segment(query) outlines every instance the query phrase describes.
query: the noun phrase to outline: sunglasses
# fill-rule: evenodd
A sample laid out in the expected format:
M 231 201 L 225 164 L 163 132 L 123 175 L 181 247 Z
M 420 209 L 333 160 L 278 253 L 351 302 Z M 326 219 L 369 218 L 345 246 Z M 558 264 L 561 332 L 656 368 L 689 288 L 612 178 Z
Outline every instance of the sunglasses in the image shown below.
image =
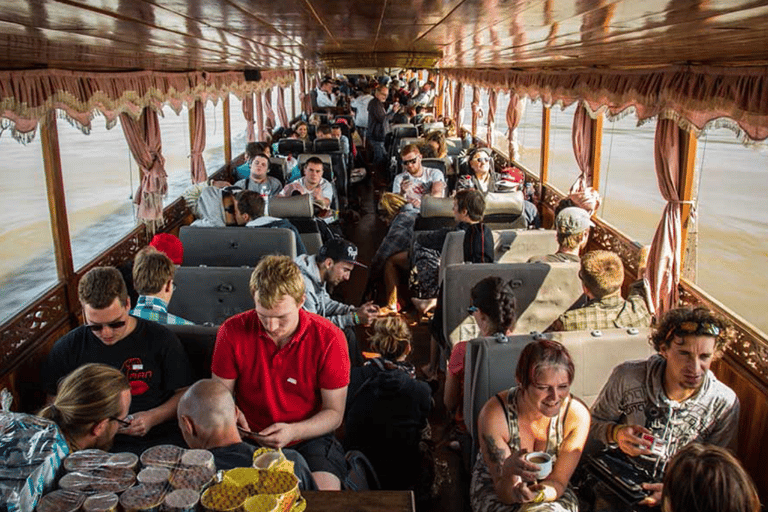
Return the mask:
M 467 306 L 467 311 L 470 315 L 474 313 L 475 312 L 479 311 L 479 308 L 473 305 L 472 305 L 468 307 Z
M 407 160 L 403 160 L 403 165 L 408 166 L 417 162 L 418 158 L 418 157 L 415 158 Z
M 235 214 L 235 209 L 234 205 L 232 205 L 224 208 L 225 212 L 226 212 L 233 215 Z
M 115 421 L 123 428 L 127 428 L 131 426 L 131 422 L 121 419 L 114 417 L 109 417 L 108 419 Z
M 487 157 L 481 157 L 473 159 L 474 161 L 482 163 L 489 162 L 491 159 Z
M 103 324 L 87 324 L 87 327 L 93 332 L 101 332 L 104 327 L 108 327 L 113 330 L 121 328 L 126 325 L 126 321 L 116 321 Z
M 716 337 L 722 332 L 719 326 L 710 322 L 704 322 L 686 321 L 681 323 L 678 327 L 669 332 L 667 338 L 671 338 L 673 334 L 677 336 L 694 334 L 701 335 L 708 335 Z

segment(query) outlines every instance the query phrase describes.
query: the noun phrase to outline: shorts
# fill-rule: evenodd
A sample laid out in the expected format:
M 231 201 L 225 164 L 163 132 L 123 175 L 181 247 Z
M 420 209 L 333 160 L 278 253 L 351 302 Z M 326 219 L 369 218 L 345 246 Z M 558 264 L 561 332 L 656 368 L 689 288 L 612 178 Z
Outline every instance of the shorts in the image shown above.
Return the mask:
M 341 444 L 334 435 L 330 433 L 322 436 L 304 441 L 290 447 L 298 452 L 303 456 L 312 472 L 327 472 L 335 475 L 343 482 L 348 474 L 345 455 Z

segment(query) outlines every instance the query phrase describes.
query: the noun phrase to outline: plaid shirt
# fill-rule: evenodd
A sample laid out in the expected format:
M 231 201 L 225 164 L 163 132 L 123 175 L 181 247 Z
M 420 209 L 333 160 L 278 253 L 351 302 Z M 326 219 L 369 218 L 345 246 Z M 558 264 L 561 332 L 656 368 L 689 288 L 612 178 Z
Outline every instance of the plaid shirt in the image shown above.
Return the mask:
M 167 310 L 167 303 L 160 298 L 141 295 L 138 299 L 135 307 L 131 310 L 130 314 L 137 317 L 163 324 L 178 325 L 196 325 L 192 322 L 168 313 Z
M 550 330 L 555 331 L 576 331 L 595 330 L 628 327 L 646 327 L 651 325 L 652 317 L 647 307 L 644 297 L 643 280 L 631 284 L 629 295 L 626 300 L 619 295 L 591 300 L 582 307 L 565 312 L 555 322 Z

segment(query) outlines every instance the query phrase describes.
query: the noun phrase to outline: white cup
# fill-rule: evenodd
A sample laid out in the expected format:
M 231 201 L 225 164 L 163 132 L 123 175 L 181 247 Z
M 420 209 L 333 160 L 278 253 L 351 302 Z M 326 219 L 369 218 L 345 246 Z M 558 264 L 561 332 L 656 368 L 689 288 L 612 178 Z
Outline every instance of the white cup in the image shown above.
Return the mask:
M 533 452 L 525 455 L 525 460 L 538 466 L 538 471 L 536 475 L 537 480 L 543 480 L 552 472 L 552 456 L 545 452 Z

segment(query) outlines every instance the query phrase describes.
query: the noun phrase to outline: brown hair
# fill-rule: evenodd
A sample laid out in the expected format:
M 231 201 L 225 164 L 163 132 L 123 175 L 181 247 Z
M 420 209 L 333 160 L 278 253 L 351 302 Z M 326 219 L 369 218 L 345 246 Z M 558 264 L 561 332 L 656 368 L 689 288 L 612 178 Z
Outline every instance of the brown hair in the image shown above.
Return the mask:
M 379 202 L 379 208 L 385 211 L 388 221 L 390 221 L 399 214 L 401 208 L 407 201 L 403 196 L 390 192 L 384 192 Z
M 404 319 L 398 316 L 386 317 L 376 319 L 373 324 L 369 339 L 371 349 L 379 353 L 386 359 L 391 361 L 395 361 L 401 357 L 408 349 L 411 342 L 411 332 L 407 324 Z
M 239 193 L 236 198 L 237 203 L 237 207 L 241 215 L 243 214 L 247 214 L 251 220 L 264 216 L 265 202 L 260 193 L 246 190 Z
M 566 234 L 559 232 L 556 233 L 557 241 L 559 246 L 568 249 L 574 249 L 578 247 L 581 242 L 583 238 L 585 233 L 588 233 L 588 229 L 584 229 L 586 230 L 576 233 L 572 234 Z
M 144 295 L 152 295 L 160 292 L 167 282 L 173 278 L 176 270 L 175 266 L 168 256 L 151 246 L 147 246 L 138 252 L 134 259 L 134 263 L 132 272 L 134 287 L 139 294 Z
M 761 508 L 759 498 L 754 483 L 736 458 L 725 449 L 717 446 L 691 443 L 676 454 L 671 460 L 664 476 L 662 495 L 662 502 L 666 502 L 671 512 L 759 512 Z
M 421 155 L 419 148 L 416 144 L 406 144 L 400 151 L 400 156 L 403 157 L 413 152 L 415 152 L 419 155 Z
M 619 256 L 614 252 L 602 250 L 596 250 L 588 253 L 583 256 L 581 260 L 581 269 L 579 276 L 587 290 L 597 298 L 601 298 L 615 292 L 620 289 L 624 279 L 624 271 L 623 264 Z
M 714 313 L 708 309 L 703 307 L 692 308 L 688 307 L 683 307 L 670 310 L 664 314 L 651 338 L 654 349 L 658 351 L 663 347 L 669 348 L 675 336 L 698 333 L 713 336 L 715 340 L 715 348 L 717 352 L 722 351 L 735 337 L 735 332 L 729 321 L 723 317 Z M 684 332 L 680 332 L 682 324 L 687 322 L 695 324 L 695 330 L 691 333 L 689 329 Z M 720 332 L 716 335 L 710 334 L 714 327 Z M 708 326 L 710 332 L 706 332 Z
M 270 309 L 286 295 L 290 296 L 299 304 L 304 299 L 305 291 L 305 285 L 303 277 L 299 268 L 289 256 L 271 255 L 261 259 L 251 275 L 249 286 L 252 295 L 258 294 L 258 301 L 263 307 Z
M 513 328 L 516 322 L 516 299 L 511 284 L 497 276 L 491 276 L 483 279 L 473 286 L 471 290 L 471 297 L 472 305 L 478 308 L 490 321 L 492 333 L 504 333 Z
M 454 199 L 456 203 L 458 211 L 466 210 L 470 219 L 476 222 L 482 221 L 486 204 L 483 194 L 479 191 L 474 189 L 466 189 L 457 191 Z
M 540 371 L 548 367 L 560 367 L 567 371 L 569 383 L 573 382 L 575 370 L 573 361 L 567 349 L 561 343 L 554 341 L 545 339 L 541 339 L 529 343 L 522 351 L 519 357 L 515 375 L 517 381 L 522 388 L 525 389 L 534 384 Z
M 127 289 L 122 276 L 116 268 L 112 267 L 95 267 L 89 271 L 83 276 L 78 285 L 78 296 L 80 301 L 94 309 L 104 309 L 110 306 L 114 301 L 116 297 L 121 304 L 126 304 L 128 297 Z
M 426 142 L 435 142 L 438 144 L 437 157 L 443 158 L 447 153 L 447 147 L 446 138 L 442 131 L 436 130 L 428 133 L 425 137 Z
M 94 425 L 105 419 L 117 417 L 121 414 L 119 398 L 123 391 L 131 389 L 128 381 L 124 374 L 112 367 L 103 364 L 89 363 L 74 370 L 59 383 L 57 394 L 52 404 L 39 411 L 39 416 L 56 422 L 73 451 L 79 449 L 74 443 L 73 439 L 87 434 Z

